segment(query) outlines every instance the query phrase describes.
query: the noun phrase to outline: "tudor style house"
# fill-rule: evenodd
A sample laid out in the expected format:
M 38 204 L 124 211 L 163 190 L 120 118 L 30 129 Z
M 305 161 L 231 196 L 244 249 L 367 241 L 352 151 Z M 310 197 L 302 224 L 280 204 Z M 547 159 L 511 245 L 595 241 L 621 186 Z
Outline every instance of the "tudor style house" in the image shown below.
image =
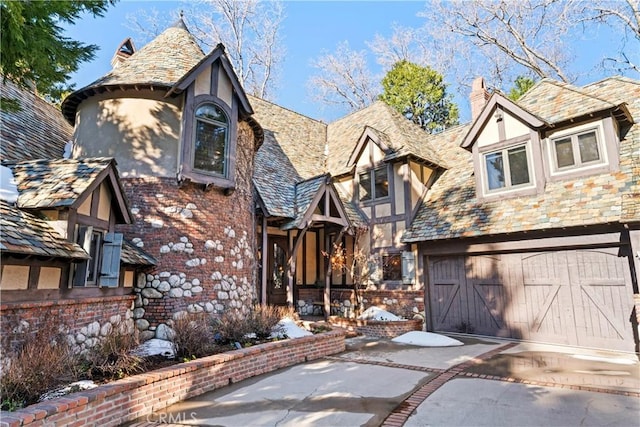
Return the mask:
M 466 332 L 591 347 L 638 351 L 638 326 L 633 297 L 638 298 L 640 239 L 640 82 L 615 76 L 583 87 L 543 79 L 517 102 L 486 91 L 482 79 L 475 80 L 471 97 L 473 121 L 430 136 L 381 101 L 327 125 L 244 93 L 221 44 L 206 56 L 181 20 L 138 51 L 129 38 L 115 52 L 110 73 L 70 95 L 61 105 L 65 118 L 73 127 L 72 162 L 104 165 L 98 180 L 67 205 L 56 206 L 74 237 L 68 250 L 79 256 L 75 263 L 91 266 L 90 256 L 76 252 L 81 245 L 91 254 L 91 232 L 82 227 L 105 224 L 101 187 L 110 190 L 112 213 L 101 238 L 118 231 L 157 263 L 138 275 L 132 286 L 133 317 L 144 338 L 166 338 L 171 317 L 183 311 L 219 313 L 234 309 L 247 312 L 254 303 L 290 305 L 303 314 L 353 316 L 358 293 L 366 306 L 377 305 L 404 316 L 425 310 L 427 330 Z M 71 267 L 60 282 L 73 287 Z M 18 176 L 30 168 L 42 165 L 13 166 Z M 356 269 L 350 268 L 354 258 L 360 261 Z

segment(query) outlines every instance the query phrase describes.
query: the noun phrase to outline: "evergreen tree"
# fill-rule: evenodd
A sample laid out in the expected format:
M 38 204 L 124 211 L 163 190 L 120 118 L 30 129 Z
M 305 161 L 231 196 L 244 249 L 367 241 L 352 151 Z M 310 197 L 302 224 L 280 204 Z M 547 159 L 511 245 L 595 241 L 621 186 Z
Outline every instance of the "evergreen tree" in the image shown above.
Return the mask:
M 429 133 L 436 133 L 458 123 L 458 108 L 452 101 L 450 95 L 446 92 L 447 87 L 441 74 L 429 67 L 423 67 L 405 60 L 396 63 L 382 80 L 383 94 L 379 98 Z
M 0 74 L 23 87 L 33 85 L 39 94 L 57 102 L 62 93 L 70 88 L 66 83 L 71 73 L 76 71 L 80 63 L 91 60 L 99 46 L 84 44 L 64 36 L 62 24 L 72 24 L 85 12 L 95 16 L 103 16 L 109 5 L 117 0 L 51 1 L 22 1 L 0 0 L 0 30 L 2 35 L 0 39 Z
M 529 77 L 523 76 L 518 76 L 514 82 L 514 86 L 510 90 L 508 96 L 512 101 L 516 101 L 526 93 L 529 89 L 535 85 L 535 81 Z

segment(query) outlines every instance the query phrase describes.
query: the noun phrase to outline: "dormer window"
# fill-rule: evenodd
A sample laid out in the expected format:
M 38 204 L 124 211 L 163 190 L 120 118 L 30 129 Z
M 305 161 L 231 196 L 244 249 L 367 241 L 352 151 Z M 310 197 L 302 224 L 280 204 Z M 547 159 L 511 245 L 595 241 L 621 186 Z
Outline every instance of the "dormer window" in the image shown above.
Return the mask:
M 359 175 L 359 198 L 361 202 L 365 202 L 388 197 L 389 192 L 388 173 L 387 166 L 385 165 L 380 167 L 362 172 Z
M 524 144 L 506 148 L 497 151 L 493 151 L 483 154 L 483 158 L 485 177 L 485 188 L 486 192 L 497 192 L 526 187 L 532 185 L 532 178 L 531 169 L 527 147 L 527 144 Z
M 220 108 L 213 104 L 207 103 L 198 107 L 195 112 L 195 126 L 193 146 L 193 169 L 203 173 L 226 176 L 227 168 L 226 161 L 227 157 L 228 135 L 228 118 Z
M 602 163 L 602 151 L 598 139 L 596 130 L 592 129 L 587 131 L 561 137 L 552 140 L 552 144 L 555 162 L 554 166 L 556 171 L 560 171 L 568 169 L 580 168 L 589 165 Z

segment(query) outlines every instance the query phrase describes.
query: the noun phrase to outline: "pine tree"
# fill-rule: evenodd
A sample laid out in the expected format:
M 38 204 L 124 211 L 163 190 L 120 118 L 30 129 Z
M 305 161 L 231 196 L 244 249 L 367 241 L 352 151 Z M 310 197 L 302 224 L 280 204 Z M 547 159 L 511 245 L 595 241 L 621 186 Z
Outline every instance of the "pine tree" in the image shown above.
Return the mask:
M 0 0 L 1 41 L 0 72 L 2 76 L 24 87 L 33 85 L 40 96 L 46 97 L 53 101 L 58 101 L 62 93 L 71 89 L 66 83 L 71 73 L 77 70 L 80 63 L 92 60 L 99 46 L 85 44 L 64 36 L 62 24 L 72 24 L 85 12 L 97 17 L 103 16 L 109 5 L 116 0 L 54 1 L 22 1 Z
M 442 75 L 429 67 L 423 67 L 405 60 L 396 63 L 382 80 L 383 94 L 379 98 L 429 133 L 436 133 L 458 123 L 458 109 L 447 92 L 447 86 Z

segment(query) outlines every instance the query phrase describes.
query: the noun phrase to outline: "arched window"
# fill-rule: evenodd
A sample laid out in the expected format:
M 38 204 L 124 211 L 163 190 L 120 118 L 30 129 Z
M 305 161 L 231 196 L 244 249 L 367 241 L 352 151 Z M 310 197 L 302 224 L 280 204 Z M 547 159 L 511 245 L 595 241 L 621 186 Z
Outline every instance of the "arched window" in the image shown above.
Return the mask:
M 220 108 L 213 104 L 207 103 L 198 107 L 195 112 L 195 127 L 193 149 L 193 169 L 206 173 L 226 176 L 227 168 L 227 160 L 228 130 L 229 124 L 227 116 Z

